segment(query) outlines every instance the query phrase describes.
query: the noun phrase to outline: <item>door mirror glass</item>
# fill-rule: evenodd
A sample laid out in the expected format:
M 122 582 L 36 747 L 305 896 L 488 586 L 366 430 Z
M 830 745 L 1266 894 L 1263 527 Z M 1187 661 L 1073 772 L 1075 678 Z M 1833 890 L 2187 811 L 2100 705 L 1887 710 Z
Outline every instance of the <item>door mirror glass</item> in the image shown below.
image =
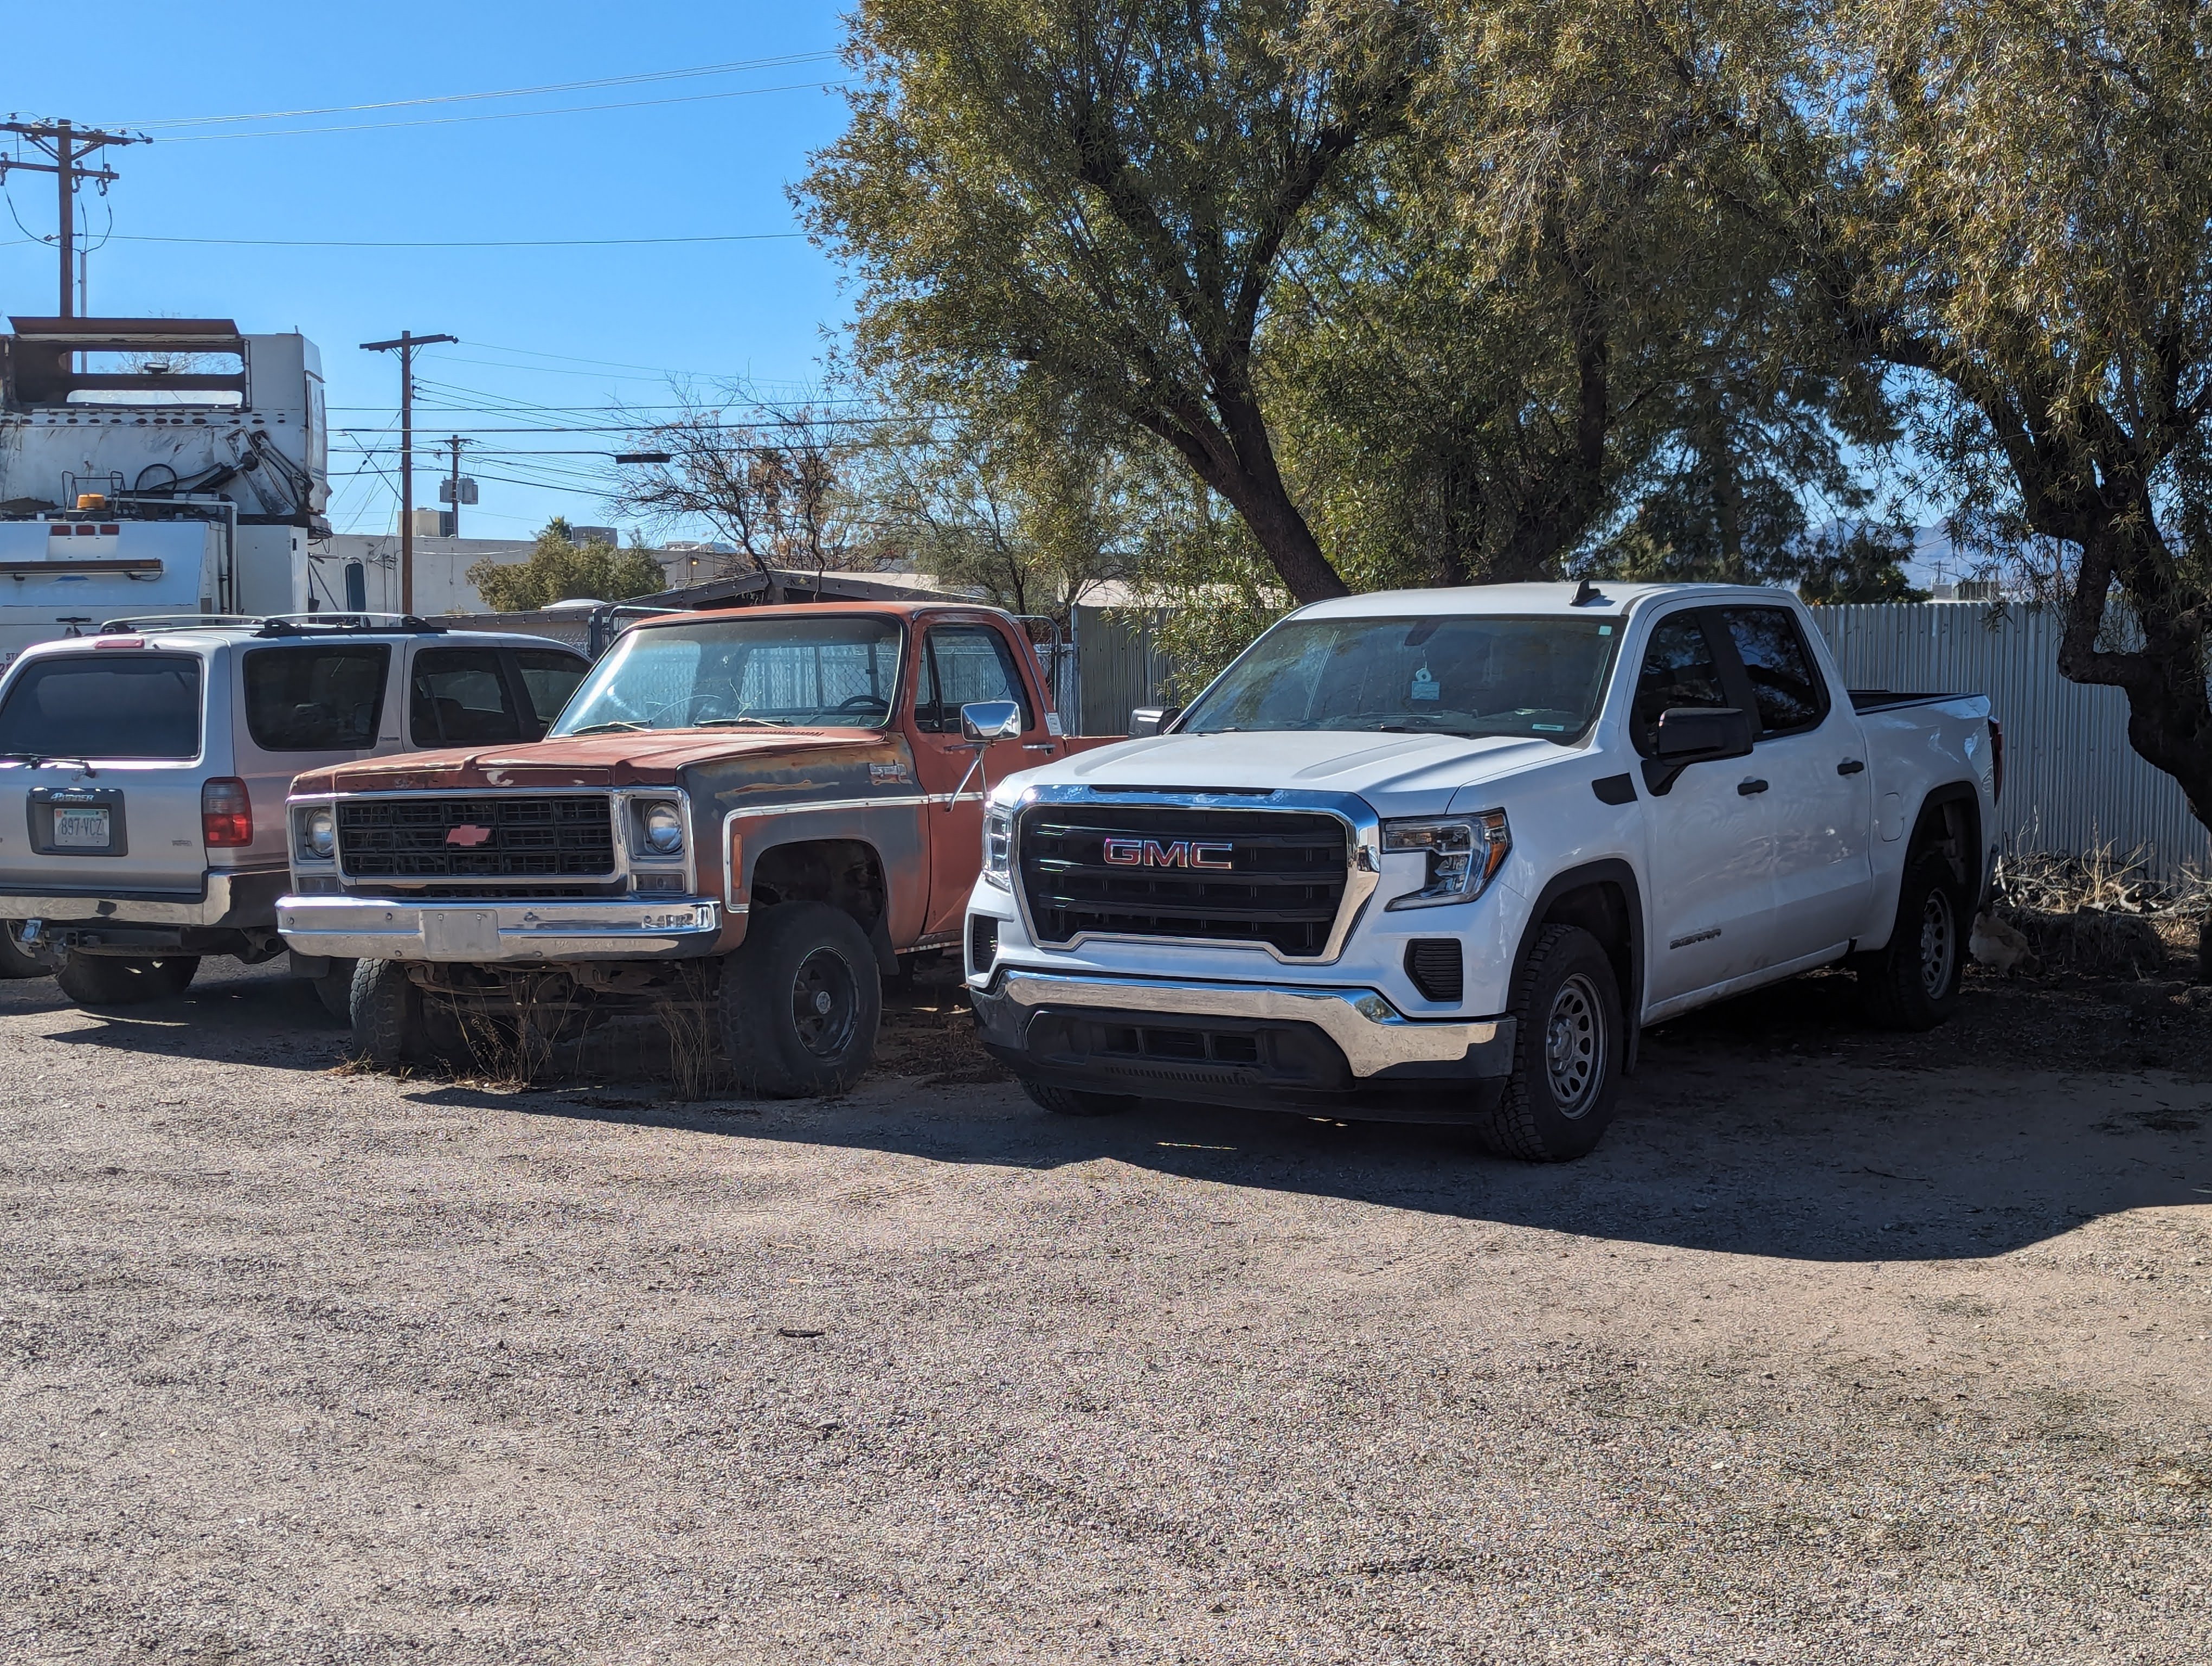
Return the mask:
M 1023 714 L 1020 705 L 1014 701 L 988 701 L 968 702 L 960 708 L 963 733 L 970 740 L 983 741 L 1017 738 L 1024 732 Z
M 1746 756 L 1753 751 L 1753 732 L 1749 714 L 1736 708 L 1671 708 L 1662 713 L 1656 729 L 1656 754 L 1662 762 L 1676 765 Z

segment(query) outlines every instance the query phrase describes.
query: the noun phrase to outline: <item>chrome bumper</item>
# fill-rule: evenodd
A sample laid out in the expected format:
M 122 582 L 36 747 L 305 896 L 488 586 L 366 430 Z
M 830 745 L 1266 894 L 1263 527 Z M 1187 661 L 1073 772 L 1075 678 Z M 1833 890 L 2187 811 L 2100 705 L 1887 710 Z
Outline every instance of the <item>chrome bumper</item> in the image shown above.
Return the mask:
M 1326 1033 L 1341 1051 L 1354 1077 L 1369 1079 L 1400 1065 L 1497 1063 L 1474 1073 L 1510 1075 L 1514 1030 L 1512 1018 L 1422 1020 L 1407 1018 L 1380 994 L 1370 989 L 1168 982 L 1109 976 L 1047 974 L 1010 966 L 1000 974 L 991 994 L 1024 1009 L 1050 1007 L 1295 1022 L 1312 1025 Z
M 624 897 L 501 902 L 491 899 L 412 903 L 376 898 L 289 894 L 276 903 L 277 927 L 289 946 L 304 954 L 351 959 L 388 959 L 480 964 L 570 960 L 675 958 L 710 954 L 721 932 L 723 908 L 717 901 L 678 897 L 649 901 Z
M 38 887 L 0 885 L 0 919 L 59 922 L 96 921 L 115 925 L 221 927 L 268 927 L 276 903 L 289 884 L 289 873 L 283 869 L 209 869 L 201 873 L 199 890 L 112 890 L 61 891 Z

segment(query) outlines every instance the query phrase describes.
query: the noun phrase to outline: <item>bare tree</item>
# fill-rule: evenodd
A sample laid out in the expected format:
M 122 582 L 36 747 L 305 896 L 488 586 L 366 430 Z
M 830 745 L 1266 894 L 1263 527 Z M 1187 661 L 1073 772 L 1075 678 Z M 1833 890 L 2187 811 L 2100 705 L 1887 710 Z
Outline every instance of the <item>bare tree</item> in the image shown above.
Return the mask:
M 842 419 L 817 402 L 767 400 L 743 384 L 724 384 L 708 394 L 682 382 L 674 386 L 678 413 L 670 421 L 638 421 L 630 438 L 634 451 L 665 460 L 636 465 L 609 500 L 611 509 L 665 532 L 704 522 L 738 547 L 720 577 L 744 570 L 846 570 L 873 565 L 878 556 L 848 487 L 854 447 Z

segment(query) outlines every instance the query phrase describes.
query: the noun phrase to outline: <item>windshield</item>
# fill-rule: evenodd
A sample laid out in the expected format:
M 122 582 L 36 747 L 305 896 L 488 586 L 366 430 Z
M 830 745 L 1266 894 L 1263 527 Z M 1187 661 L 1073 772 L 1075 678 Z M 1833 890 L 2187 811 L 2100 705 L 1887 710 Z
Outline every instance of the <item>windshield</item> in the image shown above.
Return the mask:
M 1273 627 L 1228 669 L 1176 727 L 1183 733 L 1313 730 L 1532 737 L 1566 744 L 1581 737 L 1595 716 L 1621 627 L 1615 620 L 1571 617 L 1425 617 L 1292 619 Z
M 888 723 L 897 681 L 901 630 L 894 619 L 848 615 L 798 617 L 782 614 L 635 628 L 623 635 L 580 686 L 550 732 L 554 737 L 602 733 L 706 727 L 881 727 Z

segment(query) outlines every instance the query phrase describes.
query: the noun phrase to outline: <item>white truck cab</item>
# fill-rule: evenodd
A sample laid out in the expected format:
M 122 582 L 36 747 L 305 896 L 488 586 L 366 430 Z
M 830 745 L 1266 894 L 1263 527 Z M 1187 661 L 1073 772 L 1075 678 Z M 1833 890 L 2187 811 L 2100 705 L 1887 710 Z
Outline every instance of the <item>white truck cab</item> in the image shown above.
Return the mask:
M 285 796 L 300 771 L 369 757 L 467 741 L 533 740 L 542 735 L 589 667 L 586 657 L 556 641 L 512 635 L 449 631 L 420 620 L 312 614 L 260 620 L 115 620 L 94 634 L 28 648 L 0 679 L 0 794 L 20 802 L 22 813 L 0 823 L 0 918 L 8 970 L 18 976 L 55 971 L 70 997 L 87 1007 L 131 1003 L 181 991 L 205 954 L 229 954 L 252 964 L 283 952 L 275 909 L 289 878 Z M 351 967 L 295 957 L 294 964 L 340 1012 Z
M 1095 1115 L 1150 1098 L 1468 1125 L 1496 1150 L 1531 1159 L 1579 1157 L 1598 1142 L 1643 1026 L 1751 988 L 1841 961 L 1856 969 L 1876 1018 L 1907 1028 L 1938 1023 L 1955 1003 L 1969 927 L 1993 867 L 2002 736 L 1982 696 L 1845 690 L 1812 619 L 1791 594 L 1751 587 L 1581 584 L 1481 587 L 1364 595 L 1304 607 L 1276 623 L 1160 733 L 1022 773 L 997 786 L 986 818 L 986 867 L 970 898 L 966 975 L 985 1043 L 1049 1110 Z

